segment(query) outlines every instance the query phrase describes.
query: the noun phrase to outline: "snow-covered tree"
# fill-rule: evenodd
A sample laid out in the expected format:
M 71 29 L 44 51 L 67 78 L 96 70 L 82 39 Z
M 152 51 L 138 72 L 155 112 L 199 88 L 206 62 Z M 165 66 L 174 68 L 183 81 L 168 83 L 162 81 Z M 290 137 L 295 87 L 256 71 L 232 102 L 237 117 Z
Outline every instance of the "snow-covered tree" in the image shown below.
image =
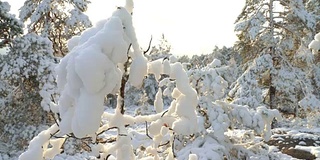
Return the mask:
M 306 94 L 301 95 L 300 93 L 308 93 L 313 92 L 310 86 L 310 80 L 305 73 L 309 70 L 308 66 L 312 66 L 313 62 L 313 58 L 311 52 L 307 50 L 307 47 L 312 38 L 315 33 L 316 25 L 319 20 L 318 11 L 311 11 L 306 8 L 307 4 L 307 1 L 297 0 L 290 1 L 280 0 L 271 0 L 257 1 L 247 0 L 244 8 L 242 12 L 239 16 L 236 22 L 237 24 L 235 29 L 238 33 L 239 40 L 237 44 L 237 47 L 244 58 L 244 62 L 252 60 L 264 54 L 270 54 L 272 58 L 270 62 L 273 66 L 270 70 L 266 70 L 269 74 L 267 78 L 269 82 L 269 97 L 268 101 L 271 108 L 277 108 L 279 107 L 285 110 L 289 110 L 293 108 L 297 108 L 297 101 L 302 99 L 298 97 L 306 96 Z M 265 75 L 268 73 L 262 73 Z
M 36 129 L 33 125 L 39 126 L 48 124 L 52 124 L 52 117 L 49 117 L 46 111 L 50 111 L 55 99 L 56 89 L 55 80 L 53 71 L 55 66 L 51 41 L 49 39 L 41 37 L 33 33 L 31 33 L 23 36 L 15 38 L 12 43 L 10 50 L 7 55 L 4 55 L 3 62 L 0 64 L 2 69 L 0 73 L 1 77 L 1 81 L 7 83 L 5 104 L 2 108 L 1 125 L 4 129 L 0 132 L 6 136 L 6 141 L 20 148 L 25 146 L 27 141 L 36 134 Z M 21 132 L 21 137 L 14 135 L 14 132 Z M 30 132 L 25 129 L 31 126 Z M 17 138 L 21 138 L 18 142 Z
M 23 33 L 23 29 L 22 31 L 23 26 L 22 22 L 15 18 L 15 15 L 9 13 L 10 9 L 10 6 L 8 2 L 4 2 L 0 1 L 0 43 L 0 48 L 6 47 L 9 44 L 11 44 L 12 40 L 17 36 Z
M 168 56 L 172 55 L 171 52 L 171 46 L 169 42 L 166 38 L 164 34 L 162 34 L 160 41 L 159 39 L 159 44 L 155 46 L 153 46 L 149 54 L 145 55 L 147 56 L 149 60 L 156 60 L 161 58 L 170 57 Z
M 316 0 L 308 0 L 306 4 L 306 8 L 308 11 L 309 12 L 310 12 L 315 15 L 320 15 L 320 2 Z M 315 31 L 319 31 L 320 29 L 320 21 L 318 21 L 317 20 L 316 25 Z
M 87 9 L 89 1 L 87 0 L 71 0 L 65 1 L 57 0 L 59 1 L 43 0 L 26 0 L 24 4 L 20 9 L 19 18 L 28 24 L 27 27 L 29 33 L 33 32 L 43 37 L 49 38 L 53 42 L 54 56 L 64 56 L 68 52 L 66 44 L 68 39 L 75 35 L 77 35 L 87 28 L 91 26 L 91 23 L 88 17 L 84 13 Z
M 267 54 L 260 57 L 256 59 L 255 60 L 248 68 L 237 80 L 237 81 L 232 84 L 230 92 L 228 94 L 228 99 L 230 103 L 236 104 L 247 105 L 253 108 L 255 108 L 264 104 L 265 103 L 265 99 L 267 95 L 266 90 L 267 87 L 263 87 L 263 83 L 269 83 L 267 78 L 264 76 L 268 76 L 268 72 L 273 68 L 271 55 Z M 262 81 L 268 81 L 266 82 L 261 82 Z M 260 79 L 260 84 L 259 85 L 259 81 Z
M 232 59 L 239 61 L 241 60 L 241 57 L 239 57 L 237 52 L 235 51 L 233 47 L 225 47 L 220 48 L 217 46 L 215 46 L 215 47 L 212 52 L 213 53 L 208 54 L 194 55 L 189 59 L 189 58 L 183 56 L 179 58 L 179 61 L 188 65 L 190 69 L 191 68 L 201 68 L 205 67 L 209 64 L 215 59 L 218 59 L 221 63 L 221 65 L 228 65 L 231 60 L 233 61 Z

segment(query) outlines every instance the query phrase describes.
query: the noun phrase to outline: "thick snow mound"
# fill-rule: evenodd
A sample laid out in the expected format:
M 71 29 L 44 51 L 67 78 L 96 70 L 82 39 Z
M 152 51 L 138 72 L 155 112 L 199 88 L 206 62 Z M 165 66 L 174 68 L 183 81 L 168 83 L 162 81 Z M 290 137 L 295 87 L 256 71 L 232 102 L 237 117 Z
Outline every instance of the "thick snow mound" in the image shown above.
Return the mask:
M 138 56 L 137 58 L 136 56 L 132 63 L 130 69 L 129 81 L 133 86 L 137 87 L 141 87 L 143 80 L 147 74 L 147 59 L 143 56 Z
M 106 22 L 102 21 L 97 27 L 86 30 L 82 36 L 74 38 L 69 41 L 69 45 L 71 52 L 65 57 L 61 61 L 59 65 L 56 69 L 58 78 L 57 83 L 62 94 L 59 103 L 59 111 L 62 119 L 61 122 L 61 132 L 65 134 L 73 132 L 75 136 L 81 138 L 88 135 L 92 135 L 97 131 L 100 126 L 101 116 L 103 113 L 103 106 L 104 96 L 107 94 L 116 92 L 120 87 L 122 74 L 116 64 L 126 62 L 127 58 L 127 50 L 129 45 L 125 39 L 125 34 L 121 19 L 117 17 L 111 17 Z

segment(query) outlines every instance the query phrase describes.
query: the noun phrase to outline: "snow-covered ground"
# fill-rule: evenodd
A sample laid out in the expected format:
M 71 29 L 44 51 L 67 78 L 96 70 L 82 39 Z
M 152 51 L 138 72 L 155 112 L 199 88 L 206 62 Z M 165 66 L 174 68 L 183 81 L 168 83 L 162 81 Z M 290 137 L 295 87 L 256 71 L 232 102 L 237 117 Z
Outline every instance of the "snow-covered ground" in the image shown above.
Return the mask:
M 254 136 L 252 131 L 235 129 L 227 131 L 225 134 L 231 141 L 236 142 L 238 147 L 243 147 L 243 152 L 237 153 L 240 156 L 246 156 L 254 160 L 270 159 L 279 160 L 285 160 L 300 159 L 303 157 L 319 158 L 320 134 L 320 128 L 312 128 L 292 126 L 289 128 L 290 123 L 280 124 L 287 127 L 276 128 L 272 129 L 272 135 L 270 141 L 266 142 L 259 136 Z M 221 156 L 212 151 L 222 148 L 223 150 L 223 146 L 219 145 L 216 138 L 212 133 L 215 131 L 210 128 L 207 133 L 195 139 L 190 138 L 190 141 L 185 141 L 185 144 L 183 148 L 176 148 L 175 151 L 176 159 L 181 160 L 197 155 L 196 157 L 200 160 L 205 160 L 209 157 L 215 159 Z M 154 143 L 152 139 L 150 139 L 155 137 L 146 129 L 146 125 L 150 127 L 150 123 L 143 123 L 143 122 L 127 126 L 128 134 L 131 140 L 132 146 L 137 159 L 141 159 L 148 156 L 153 160 L 152 151 L 151 149 L 147 155 L 145 151 Z M 80 153 L 75 153 L 73 146 L 66 147 L 63 153 L 59 154 L 52 159 L 54 160 L 80 160 L 87 159 L 94 160 L 99 159 L 99 151 L 96 150 L 100 145 L 89 144 L 92 151 L 84 150 Z M 111 129 L 99 135 L 98 139 L 102 139 L 106 141 L 104 145 L 113 145 L 116 143 L 117 133 L 117 129 Z M 170 137 L 167 136 L 162 139 L 161 147 L 158 148 L 156 153 L 159 155 L 159 159 L 165 159 L 169 156 L 166 151 L 168 143 Z M 8 155 L 1 153 L 6 144 L 2 144 L 0 150 L 0 160 L 13 160 L 18 159 L 17 154 L 10 157 Z M 133 106 L 126 109 L 125 115 L 136 116 L 137 106 Z M 115 109 L 105 106 L 105 112 L 110 114 L 115 112 Z M 149 115 L 156 113 L 155 108 L 151 108 Z M 115 159 L 114 155 L 110 155 L 108 159 Z M 287 150 L 291 149 L 297 149 L 292 153 Z M 286 154 L 290 154 L 300 158 L 299 159 Z M 176 143 L 181 143 L 177 137 Z M 168 109 L 168 106 L 164 106 L 164 110 Z M 299 151 L 301 150 L 307 151 L 306 153 Z M 21 153 L 21 151 L 17 151 L 17 153 Z M 170 146 L 169 149 L 173 149 Z M 298 153 L 297 155 L 293 153 Z

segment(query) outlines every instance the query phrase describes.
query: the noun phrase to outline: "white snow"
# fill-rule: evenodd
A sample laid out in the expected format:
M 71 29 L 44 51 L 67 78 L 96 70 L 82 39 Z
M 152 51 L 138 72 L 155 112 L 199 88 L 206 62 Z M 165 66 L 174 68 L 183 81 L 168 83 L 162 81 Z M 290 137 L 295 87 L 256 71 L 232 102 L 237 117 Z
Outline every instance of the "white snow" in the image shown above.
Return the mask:
M 147 59 L 143 56 L 140 55 L 136 57 L 135 58 L 132 63 L 130 67 L 130 70 L 129 81 L 133 86 L 137 87 L 141 87 L 143 80 L 147 74 Z
M 320 48 L 320 33 L 319 33 L 314 36 L 314 40 L 312 40 L 308 46 L 310 50 L 311 49 L 313 53 L 313 54 L 317 54 L 319 52 Z
M 49 143 L 52 147 L 47 149 L 46 151 L 45 149 L 44 156 L 45 158 L 52 159 L 58 154 L 60 154 L 62 150 L 61 147 L 65 140 L 64 138 L 59 138 L 57 139 L 51 139 L 49 142 Z
M 51 134 L 54 134 L 59 129 L 57 125 L 53 125 L 48 129 L 43 131 L 31 140 L 28 147 L 27 151 L 23 153 L 19 156 L 19 160 L 31 160 L 29 159 L 38 160 L 42 160 L 43 158 L 44 153 L 43 152 L 47 147 L 46 145 L 48 144 Z M 58 146 L 56 146 L 52 152 L 55 152 L 51 154 L 58 153 L 54 150 L 56 150 Z M 55 145 L 59 144 L 61 143 L 57 143 Z M 52 154 L 51 156 L 53 156 Z
M 198 156 L 195 154 L 189 154 L 189 160 L 198 160 Z
M 157 93 L 156 96 L 154 103 L 155 108 L 157 113 L 159 113 L 163 111 L 164 103 L 163 105 L 162 90 L 163 89 L 159 88 Z
M 316 40 L 313 40 L 309 45 L 308 47 L 313 50 L 313 53 L 316 54 L 320 48 L 320 41 Z
M 312 146 L 303 146 L 297 145 L 296 144 L 295 149 L 298 149 L 310 152 L 311 154 L 315 155 L 315 156 L 317 159 L 320 158 L 320 147 Z
M 163 75 L 163 72 L 162 59 L 159 59 L 148 63 L 148 73 L 156 75 L 155 76 L 156 80 L 159 80 L 161 76 L 162 73 Z
M 314 36 L 314 38 L 316 41 L 320 41 L 320 32 Z
M 107 93 L 112 93 L 119 88 L 122 74 L 120 70 L 116 67 L 118 63 L 124 63 L 126 60 L 126 53 L 128 45 L 123 38 L 124 33 L 122 29 L 121 19 L 112 16 L 98 32 L 90 38 L 86 38 L 87 41 L 74 47 L 68 55 L 62 59 L 60 64 L 57 68 L 58 78 L 58 86 L 62 92 L 62 96 L 59 102 L 60 112 L 62 119 L 62 123 L 65 128 L 60 129 L 66 134 L 70 132 L 69 116 L 72 116 L 71 129 L 75 136 L 80 137 L 94 134 L 98 129 L 100 125 L 101 116 L 103 113 L 103 98 Z M 84 117 L 94 117 L 89 120 L 82 118 Z M 87 34 L 80 36 L 84 38 Z M 66 117 L 64 113 L 68 113 Z M 64 118 L 67 118 L 66 122 Z
M 214 68 L 222 66 L 221 65 L 221 61 L 217 59 L 213 59 L 213 61 L 209 64 L 208 65 L 208 66 Z

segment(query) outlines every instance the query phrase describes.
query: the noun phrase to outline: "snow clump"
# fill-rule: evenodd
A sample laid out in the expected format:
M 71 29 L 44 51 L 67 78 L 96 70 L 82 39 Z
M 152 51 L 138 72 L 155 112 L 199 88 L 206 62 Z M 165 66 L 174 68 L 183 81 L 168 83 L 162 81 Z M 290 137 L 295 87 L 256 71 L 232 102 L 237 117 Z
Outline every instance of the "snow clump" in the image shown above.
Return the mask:
M 71 50 L 69 54 L 62 59 L 59 65 L 56 69 L 58 75 L 57 82 L 59 89 L 62 94 L 59 101 L 59 112 L 61 116 L 61 124 L 60 129 L 63 134 L 74 133 L 76 137 L 81 138 L 95 133 L 99 129 L 102 114 L 104 110 L 103 105 L 103 98 L 106 94 L 113 93 L 119 89 L 122 73 L 117 67 L 117 63 L 123 63 L 128 59 L 126 54 L 129 44 L 123 39 L 124 33 L 122 23 L 118 17 L 111 17 L 105 24 L 103 28 L 90 38 L 84 43 L 70 48 Z M 90 117 L 90 119 L 84 118 L 85 117 Z
M 317 54 L 320 49 L 320 33 L 316 34 L 313 41 L 312 40 L 308 47 L 312 50 L 313 54 Z

